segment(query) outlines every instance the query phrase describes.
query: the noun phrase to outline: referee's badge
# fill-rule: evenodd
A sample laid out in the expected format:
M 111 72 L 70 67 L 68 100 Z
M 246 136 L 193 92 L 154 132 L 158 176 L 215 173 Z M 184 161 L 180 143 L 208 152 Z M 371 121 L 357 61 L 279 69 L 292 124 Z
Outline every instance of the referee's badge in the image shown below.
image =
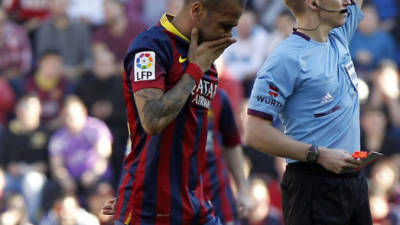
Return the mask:
M 354 65 L 352 61 L 350 61 L 347 65 L 346 63 L 345 69 L 346 67 L 346 71 L 355 89 L 358 90 L 358 80 L 357 73 L 356 73 Z
M 155 80 L 156 78 L 155 73 L 155 69 L 156 59 L 155 52 L 151 51 L 142 51 L 144 52 L 139 52 L 135 54 L 134 65 L 134 82 Z

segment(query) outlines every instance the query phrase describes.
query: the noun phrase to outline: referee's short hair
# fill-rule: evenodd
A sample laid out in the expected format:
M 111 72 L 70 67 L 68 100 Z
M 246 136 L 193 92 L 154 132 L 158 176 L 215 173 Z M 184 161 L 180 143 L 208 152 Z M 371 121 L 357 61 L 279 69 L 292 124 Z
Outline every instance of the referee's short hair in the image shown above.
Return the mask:
M 295 16 L 300 14 L 304 12 L 305 8 L 305 0 L 284 0 L 284 2 L 286 5 Z

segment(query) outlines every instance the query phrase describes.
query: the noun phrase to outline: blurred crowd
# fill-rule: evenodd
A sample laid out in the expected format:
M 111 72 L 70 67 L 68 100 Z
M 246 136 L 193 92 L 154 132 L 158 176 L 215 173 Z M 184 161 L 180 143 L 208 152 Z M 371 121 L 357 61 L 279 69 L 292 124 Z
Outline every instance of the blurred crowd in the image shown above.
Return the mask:
M 157 23 L 164 12 L 176 13 L 184 0 L 2 0 L 0 8 L 0 225 L 80 225 L 111 224 L 108 217 L 101 214 L 101 208 L 106 200 L 113 197 L 118 184 L 123 159 L 129 145 L 122 85 L 123 57 L 130 43 L 139 32 Z M 376 225 L 400 225 L 400 86 L 399 74 L 400 58 L 400 0 L 370 0 L 365 3 L 364 10 L 365 16 L 353 38 L 350 48 L 359 78 L 359 92 L 361 107 L 362 150 L 382 152 L 385 156 L 380 160 L 368 166 L 364 172 L 369 177 L 371 210 Z M 237 121 L 242 132 L 246 113 L 246 104 L 258 69 L 277 45 L 290 34 L 295 26 L 295 20 L 284 5 L 282 0 L 249 0 L 247 7 L 232 35 L 239 41 L 224 52 L 217 62 L 220 78 L 219 87 L 225 89 L 231 100 Z M 250 197 L 257 204 L 243 224 L 256 225 L 281 225 L 282 220 L 279 182 L 285 168 L 285 159 L 268 156 L 245 146 L 246 170 L 250 183 Z M 275 126 L 280 129 L 280 122 L 275 120 Z

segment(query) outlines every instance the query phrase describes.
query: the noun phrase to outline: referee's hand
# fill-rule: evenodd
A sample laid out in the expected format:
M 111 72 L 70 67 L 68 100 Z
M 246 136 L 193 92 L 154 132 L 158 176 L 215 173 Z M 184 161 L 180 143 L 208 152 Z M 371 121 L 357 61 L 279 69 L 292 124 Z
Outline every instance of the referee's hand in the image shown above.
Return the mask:
M 354 169 L 360 167 L 361 163 L 361 161 L 354 159 L 350 153 L 344 150 L 338 149 L 330 149 L 322 147 L 319 148 L 320 153 L 319 160 L 318 158 L 318 163 L 324 167 L 324 168 L 337 174 L 342 173 L 347 169 L 351 168 Z

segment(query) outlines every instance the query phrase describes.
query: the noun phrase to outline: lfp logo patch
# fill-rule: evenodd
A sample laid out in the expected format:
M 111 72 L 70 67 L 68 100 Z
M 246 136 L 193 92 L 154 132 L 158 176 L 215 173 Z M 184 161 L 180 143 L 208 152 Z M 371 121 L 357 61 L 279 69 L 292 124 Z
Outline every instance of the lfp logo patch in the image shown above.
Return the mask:
M 140 52 L 135 54 L 135 63 L 134 70 L 135 82 L 142 81 L 156 80 L 155 79 L 155 52 L 151 51 L 146 51 L 144 52 Z

